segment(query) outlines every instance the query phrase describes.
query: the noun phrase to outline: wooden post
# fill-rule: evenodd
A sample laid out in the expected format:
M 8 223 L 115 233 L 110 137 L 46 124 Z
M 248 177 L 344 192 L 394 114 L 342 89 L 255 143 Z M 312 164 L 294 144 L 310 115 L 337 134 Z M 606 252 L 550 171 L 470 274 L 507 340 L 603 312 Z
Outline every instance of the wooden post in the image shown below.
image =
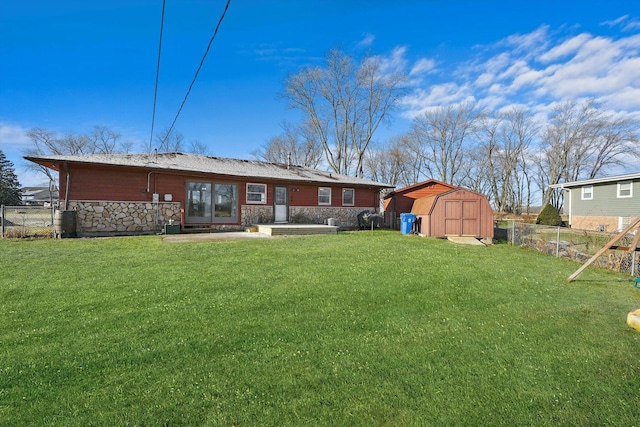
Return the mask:
M 635 252 L 637 247 L 638 242 L 640 239 L 640 232 L 637 231 L 631 245 L 629 246 L 628 251 L 630 253 Z
M 619 240 L 623 237 L 640 222 L 640 218 L 639 218 L 623 230 L 610 241 L 602 248 L 590 259 L 586 262 L 575 272 L 567 279 L 567 282 L 572 282 L 576 278 L 591 264 L 599 257 L 605 252 L 613 246 Z M 639 234 L 640 232 L 635 233 Z

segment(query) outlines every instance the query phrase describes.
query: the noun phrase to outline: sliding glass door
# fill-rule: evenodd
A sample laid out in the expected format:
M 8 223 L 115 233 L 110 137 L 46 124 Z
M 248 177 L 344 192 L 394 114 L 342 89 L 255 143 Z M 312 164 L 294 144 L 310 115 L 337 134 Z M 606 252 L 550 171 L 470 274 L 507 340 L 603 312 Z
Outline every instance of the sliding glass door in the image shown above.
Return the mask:
M 238 219 L 237 209 L 238 203 L 238 193 L 236 184 L 229 184 L 205 182 L 197 182 L 193 181 L 187 183 L 187 194 L 185 214 L 185 224 L 235 223 Z

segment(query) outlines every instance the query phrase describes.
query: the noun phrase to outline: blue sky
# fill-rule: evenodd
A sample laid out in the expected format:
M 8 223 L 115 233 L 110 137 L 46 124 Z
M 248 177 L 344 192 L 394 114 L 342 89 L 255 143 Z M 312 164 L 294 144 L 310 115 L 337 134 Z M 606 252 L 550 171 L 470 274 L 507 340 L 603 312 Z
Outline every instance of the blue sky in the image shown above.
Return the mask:
M 395 114 L 392 126 L 381 130 L 376 140 L 382 142 L 409 129 L 412 118 L 429 108 L 474 99 L 493 110 L 519 103 L 531 107 L 542 117 L 560 100 L 594 97 L 613 111 L 640 114 L 640 3 L 636 0 L 568 1 L 428 0 L 424 1 L 338 0 L 233 0 L 175 128 L 187 140 L 205 143 L 211 155 L 244 158 L 281 132 L 282 120 L 296 121 L 296 116 L 279 97 L 286 76 L 308 65 L 322 65 L 324 54 L 334 46 L 358 55 L 365 52 L 382 57 L 390 70 L 401 70 L 411 75 L 410 91 Z M 126 0 L 0 0 L 0 147 L 13 163 L 22 185 L 35 185 L 43 180 L 26 172 L 22 152 L 30 143 L 24 132 L 38 126 L 62 133 L 89 131 L 93 125 L 106 125 L 133 143 L 137 152 L 149 143 L 162 0 Z M 167 0 L 155 127 L 156 131 L 170 126 L 223 11 L 226 0 Z

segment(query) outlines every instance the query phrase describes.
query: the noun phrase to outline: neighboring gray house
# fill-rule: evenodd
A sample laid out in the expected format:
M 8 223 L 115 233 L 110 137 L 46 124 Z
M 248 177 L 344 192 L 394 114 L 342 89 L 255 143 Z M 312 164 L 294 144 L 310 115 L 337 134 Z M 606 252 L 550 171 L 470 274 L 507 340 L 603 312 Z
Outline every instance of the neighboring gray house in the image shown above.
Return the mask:
M 634 219 L 640 217 L 640 173 L 630 174 L 584 180 L 552 185 L 550 187 L 564 190 L 564 211 L 568 214 L 570 227 L 579 229 L 605 231 L 621 231 Z
M 49 187 L 23 187 L 21 190 L 22 197 L 22 201 L 24 205 L 42 206 L 50 207 L 50 203 L 52 202 L 56 204 L 58 200 L 58 190 L 51 191 Z

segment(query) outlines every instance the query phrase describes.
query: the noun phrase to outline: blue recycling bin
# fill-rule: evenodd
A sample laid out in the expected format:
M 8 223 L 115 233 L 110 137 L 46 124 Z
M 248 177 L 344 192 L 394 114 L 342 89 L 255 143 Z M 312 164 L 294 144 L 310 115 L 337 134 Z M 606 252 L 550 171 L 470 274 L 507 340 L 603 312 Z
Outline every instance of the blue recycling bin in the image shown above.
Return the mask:
M 401 213 L 400 216 L 401 227 L 400 228 L 401 234 L 411 234 L 412 229 L 414 224 L 416 220 L 416 215 L 412 213 Z

